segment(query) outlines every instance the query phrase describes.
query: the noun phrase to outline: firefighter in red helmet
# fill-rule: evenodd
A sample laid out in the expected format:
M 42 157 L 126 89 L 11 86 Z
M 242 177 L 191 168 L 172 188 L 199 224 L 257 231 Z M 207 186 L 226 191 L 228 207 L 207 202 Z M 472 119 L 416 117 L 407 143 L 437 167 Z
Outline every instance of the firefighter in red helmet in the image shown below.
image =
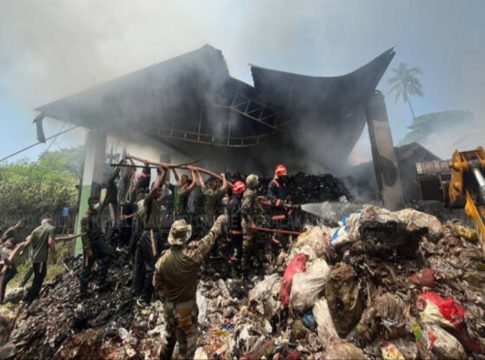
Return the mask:
M 289 215 L 288 210 L 285 205 L 288 203 L 288 194 L 286 186 L 288 176 L 286 165 L 276 165 L 274 177 L 268 185 L 267 197 L 271 204 L 271 220 L 273 228 L 282 229 L 287 229 L 289 226 Z M 273 248 L 277 251 L 281 248 L 286 248 L 287 244 L 287 237 L 276 234 L 272 238 Z
M 241 213 L 241 204 L 243 195 L 247 185 L 242 181 L 236 181 L 232 187 L 232 194 L 227 205 L 228 223 L 228 239 L 230 242 L 230 260 L 233 265 L 234 270 L 239 270 L 242 268 L 238 264 L 240 265 L 242 253 L 243 235 L 241 221 L 242 220 Z

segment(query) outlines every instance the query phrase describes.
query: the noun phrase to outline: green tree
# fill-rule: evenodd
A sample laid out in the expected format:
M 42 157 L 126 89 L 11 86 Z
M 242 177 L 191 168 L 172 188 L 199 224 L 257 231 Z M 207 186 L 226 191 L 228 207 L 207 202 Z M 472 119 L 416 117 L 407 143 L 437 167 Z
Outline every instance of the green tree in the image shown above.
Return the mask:
M 78 196 L 78 186 L 80 182 L 82 163 L 83 147 L 64 149 L 42 154 L 36 162 L 24 160 L 0 166 L 0 222 L 4 225 L 10 225 L 17 219 L 22 217 L 37 218 L 47 211 L 57 215 L 62 207 L 76 208 Z
M 388 79 L 388 83 L 391 87 L 388 93 L 395 93 L 395 103 L 401 100 L 408 104 L 412 114 L 413 119 L 417 119 L 410 98 L 414 96 L 422 97 L 423 95 L 421 82 L 418 77 L 423 72 L 417 67 L 409 68 L 406 63 L 402 63 L 396 68 L 392 69 L 394 76 Z
M 418 142 L 422 143 L 424 141 L 432 134 L 439 134 L 439 133 L 461 125 L 470 124 L 474 119 L 473 113 L 469 111 L 459 110 L 452 110 L 450 111 L 443 111 L 424 114 L 416 117 L 408 128 L 409 130 L 402 141 L 401 140 L 400 145 L 408 144 L 414 142 Z

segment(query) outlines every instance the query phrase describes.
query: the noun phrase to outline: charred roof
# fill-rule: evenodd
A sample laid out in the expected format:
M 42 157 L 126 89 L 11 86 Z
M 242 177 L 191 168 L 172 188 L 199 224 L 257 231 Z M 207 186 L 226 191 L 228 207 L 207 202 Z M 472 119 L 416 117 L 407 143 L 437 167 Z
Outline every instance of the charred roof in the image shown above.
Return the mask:
M 251 66 L 254 83 L 254 87 L 231 77 L 221 51 L 206 45 L 199 49 L 117 78 L 42 106 L 36 109 L 49 117 L 77 124 L 88 128 L 101 127 L 108 129 L 133 129 L 166 143 L 186 142 L 204 145 L 216 145 L 228 147 L 249 147 L 276 140 L 297 146 L 298 141 L 292 134 L 296 128 L 307 123 L 333 136 L 325 137 L 325 141 L 337 144 L 341 151 L 348 155 L 360 135 L 365 124 L 365 116 L 352 116 L 373 92 L 394 55 L 393 49 L 388 50 L 364 66 L 346 75 L 335 77 L 317 77 L 294 74 Z

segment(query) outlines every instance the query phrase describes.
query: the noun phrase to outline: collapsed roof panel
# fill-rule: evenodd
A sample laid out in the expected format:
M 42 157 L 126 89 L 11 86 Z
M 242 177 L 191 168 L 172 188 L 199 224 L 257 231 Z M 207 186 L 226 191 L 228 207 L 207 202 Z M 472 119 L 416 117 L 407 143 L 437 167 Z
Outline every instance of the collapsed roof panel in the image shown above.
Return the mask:
M 392 48 L 352 73 L 337 77 L 317 77 L 294 74 L 251 66 L 255 87 L 231 77 L 221 51 L 207 45 L 199 49 L 115 79 L 40 107 L 36 109 L 50 117 L 70 122 L 90 128 L 99 127 L 115 130 L 119 128 L 137 130 L 164 142 L 168 139 L 181 142 L 232 147 L 256 146 L 266 141 L 282 141 L 288 146 L 303 153 L 308 143 L 311 151 L 323 152 L 313 147 L 314 141 L 332 148 L 345 160 L 358 139 L 364 127 L 365 121 L 362 110 L 362 105 L 375 88 L 394 55 Z M 302 129 L 314 137 L 308 142 L 302 141 L 308 134 L 302 134 Z

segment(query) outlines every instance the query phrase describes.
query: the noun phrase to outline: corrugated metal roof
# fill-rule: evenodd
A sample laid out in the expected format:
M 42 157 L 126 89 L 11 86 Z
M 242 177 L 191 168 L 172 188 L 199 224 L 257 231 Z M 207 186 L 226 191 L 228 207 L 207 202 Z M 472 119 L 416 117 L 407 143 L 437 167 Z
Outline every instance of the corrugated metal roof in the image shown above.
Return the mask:
M 319 77 L 294 74 L 251 66 L 254 82 L 254 87 L 231 77 L 221 51 L 207 45 L 196 50 L 98 85 L 81 92 L 39 107 L 37 110 L 48 116 L 90 128 L 95 127 L 133 129 L 163 141 L 168 138 L 172 140 L 233 147 L 258 145 L 265 141 L 284 141 L 288 146 L 301 147 L 300 138 L 294 135 L 301 128 L 311 128 L 314 136 L 320 136 L 325 144 L 348 156 L 364 128 L 365 118 L 362 114 L 362 107 L 368 96 L 372 94 L 394 55 L 393 49 L 388 50 L 367 64 L 349 74 L 336 77 Z

